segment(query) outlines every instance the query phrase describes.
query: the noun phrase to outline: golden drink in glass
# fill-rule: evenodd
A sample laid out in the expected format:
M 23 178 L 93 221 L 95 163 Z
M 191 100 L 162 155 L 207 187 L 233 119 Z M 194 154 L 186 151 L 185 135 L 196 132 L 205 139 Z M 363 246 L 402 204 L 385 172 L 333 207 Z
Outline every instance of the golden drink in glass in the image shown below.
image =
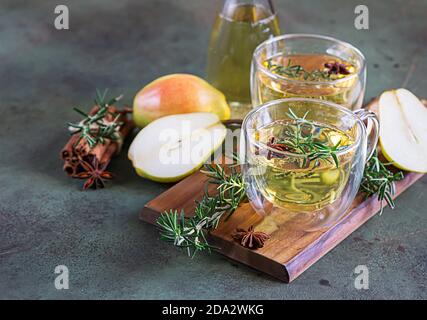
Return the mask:
M 286 35 L 266 41 L 257 48 L 253 57 L 251 82 L 252 90 L 252 101 L 255 106 L 272 100 L 295 97 L 325 100 L 339 104 L 352 110 L 360 108 L 362 105 L 365 89 L 366 69 L 365 60 L 360 51 L 349 44 L 332 38 L 313 35 Z
M 302 98 L 289 98 L 268 102 L 251 111 L 245 118 L 242 125 L 242 136 L 240 140 L 240 157 L 247 195 L 253 208 L 265 218 L 258 230 L 269 231 L 275 230 L 282 224 L 290 221 L 298 228 L 309 231 L 330 226 L 339 220 L 347 211 L 357 193 L 361 181 L 366 160 L 370 158 L 375 148 L 378 136 L 378 121 L 374 113 L 364 110 L 353 111 L 328 101 Z M 369 132 L 364 122 L 368 122 Z
M 338 166 L 329 159 L 302 164 L 301 160 L 283 156 L 277 152 L 271 151 L 264 157 L 257 157 L 254 173 L 254 181 L 261 192 L 270 202 L 281 208 L 301 212 L 310 212 L 319 210 L 332 203 L 339 198 L 348 180 L 353 152 L 338 155 Z M 313 127 L 307 128 L 302 128 L 303 136 L 315 133 L 313 141 L 322 143 L 331 147 L 339 143 L 341 149 L 352 145 L 353 141 L 351 134 L 344 132 L 339 129 L 329 125 L 328 126 L 315 122 Z M 281 146 L 280 142 L 286 131 L 297 131 L 297 124 L 293 121 L 283 121 L 279 120 L 258 129 L 254 133 L 254 140 L 273 148 Z

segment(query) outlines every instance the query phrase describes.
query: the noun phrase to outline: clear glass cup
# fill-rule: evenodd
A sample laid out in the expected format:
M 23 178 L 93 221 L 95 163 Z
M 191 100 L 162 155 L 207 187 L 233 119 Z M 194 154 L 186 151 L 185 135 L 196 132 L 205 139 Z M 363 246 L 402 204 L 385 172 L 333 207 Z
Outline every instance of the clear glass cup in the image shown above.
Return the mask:
M 240 154 L 247 195 L 253 208 L 264 217 L 264 223 L 274 229 L 285 223 L 292 223 L 296 228 L 308 231 L 329 227 L 340 219 L 348 210 L 359 189 L 366 161 L 372 156 L 377 143 L 379 127 L 376 115 L 372 112 L 361 109 L 354 112 L 336 104 L 320 100 L 301 98 L 288 98 L 269 102 L 250 112 L 243 121 Z M 272 143 L 272 136 L 278 140 L 281 130 L 289 130 L 292 121 L 291 111 L 300 117 L 306 114 L 306 120 L 313 122 L 316 126 L 301 127 L 301 130 L 309 130 L 322 139 L 331 139 L 347 141 L 336 153 L 338 166 L 330 156 L 317 163 L 313 161 L 305 162 L 303 154 L 277 149 Z
M 356 48 L 350 44 L 330 37 L 307 34 L 288 34 L 267 40 L 258 46 L 254 52 L 251 69 L 251 93 L 252 103 L 254 107 L 272 100 L 295 97 L 304 98 L 311 98 L 330 101 L 352 110 L 361 108 L 365 92 L 366 78 L 366 63 L 363 54 Z M 295 68 L 291 73 L 289 68 L 281 69 L 276 66 L 288 66 L 289 62 L 291 66 L 298 65 L 303 66 L 305 70 L 310 71 L 318 70 L 320 76 L 325 73 L 329 77 L 321 76 L 304 78 L 305 72 L 300 72 L 301 77 L 293 77 Z M 342 65 L 344 69 L 340 67 L 335 68 L 336 63 L 338 67 Z

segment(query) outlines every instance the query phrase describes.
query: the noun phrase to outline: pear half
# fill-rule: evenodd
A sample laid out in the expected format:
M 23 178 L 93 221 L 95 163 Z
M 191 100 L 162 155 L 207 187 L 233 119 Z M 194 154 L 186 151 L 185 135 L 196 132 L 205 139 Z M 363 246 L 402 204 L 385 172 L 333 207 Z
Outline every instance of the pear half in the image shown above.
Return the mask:
M 427 109 L 421 101 L 416 96 L 406 89 L 398 89 L 384 92 L 380 97 L 379 103 L 380 131 L 380 142 L 383 155 L 397 167 L 404 170 L 423 173 L 427 173 Z
M 154 121 L 149 124 L 140 131 L 133 141 L 128 152 L 128 157 L 132 162 L 137 174 L 148 179 L 159 182 L 176 182 L 198 170 L 209 158 L 216 149 L 220 147 L 226 136 L 226 128 L 220 121 L 219 117 L 212 113 L 205 113 L 193 113 L 165 116 Z

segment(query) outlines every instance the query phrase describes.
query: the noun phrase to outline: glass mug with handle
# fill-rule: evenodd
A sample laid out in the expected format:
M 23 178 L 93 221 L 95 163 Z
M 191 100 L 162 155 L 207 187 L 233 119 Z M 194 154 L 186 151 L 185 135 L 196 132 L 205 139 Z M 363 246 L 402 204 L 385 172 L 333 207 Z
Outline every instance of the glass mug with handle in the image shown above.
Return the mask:
M 263 103 L 274 100 L 294 97 L 319 99 L 333 102 L 353 110 L 361 108 L 364 96 L 366 81 L 366 63 L 363 54 L 356 48 L 350 44 L 330 37 L 307 34 L 288 34 L 267 40 L 258 46 L 254 52 L 251 70 L 251 93 L 253 106 L 257 106 Z
M 379 125 L 376 115 L 372 112 L 361 109 L 354 111 L 333 103 L 315 99 L 295 98 L 270 101 L 251 111 L 243 120 L 240 153 L 240 158 L 247 194 L 252 206 L 259 214 L 269 217 L 269 225 L 274 224 L 276 229 L 285 223 L 291 223 L 297 227 L 308 231 L 321 229 L 332 225 L 345 215 L 357 193 L 362 179 L 366 162 L 372 155 L 377 145 Z

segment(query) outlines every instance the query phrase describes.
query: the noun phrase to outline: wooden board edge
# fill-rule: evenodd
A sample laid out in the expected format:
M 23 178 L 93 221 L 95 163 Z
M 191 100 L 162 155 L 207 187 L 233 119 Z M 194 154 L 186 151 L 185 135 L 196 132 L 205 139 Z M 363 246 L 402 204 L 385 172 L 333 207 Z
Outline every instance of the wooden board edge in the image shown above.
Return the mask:
M 335 226 L 329 229 L 321 235 L 319 239 L 311 244 L 303 251 L 301 253 L 285 264 L 289 277 L 289 282 L 291 282 L 295 279 L 311 266 L 319 260 L 344 240 L 352 233 L 358 229 L 380 211 L 381 203 L 374 197 L 370 197 L 355 208 L 348 214 L 341 219 Z M 401 185 L 397 192 L 393 198 L 395 199 L 417 181 L 425 175 L 421 173 L 406 173 L 405 179 L 396 183 Z M 360 215 L 363 210 L 367 214 Z M 383 200 L 383 206 L 386 206 L 386 202 Z M 334 234 L 339 235 L 339 237 L 333 237 Z M 367 210 L 363 209 L 370 208 Z
M 208 240 L 213 246 L 218 247 L 215 251 L 234 261 L 245 265 L 255 270 L 260 271 L 273 277 L 288 284 L 290 279 L 286 266 L 276 261 L 270 259 L 254 251 L 243 247 L 235 241 L 228 241 L 222 238 L 208 235 Z
M 158 216 L 159 216 L 159 213 L 148 206 L 148 204 L 147 203 L 140 211 L 139 215 L 139 219 L 143 221 L 151 224 L 156 225 L 156 221 Z

